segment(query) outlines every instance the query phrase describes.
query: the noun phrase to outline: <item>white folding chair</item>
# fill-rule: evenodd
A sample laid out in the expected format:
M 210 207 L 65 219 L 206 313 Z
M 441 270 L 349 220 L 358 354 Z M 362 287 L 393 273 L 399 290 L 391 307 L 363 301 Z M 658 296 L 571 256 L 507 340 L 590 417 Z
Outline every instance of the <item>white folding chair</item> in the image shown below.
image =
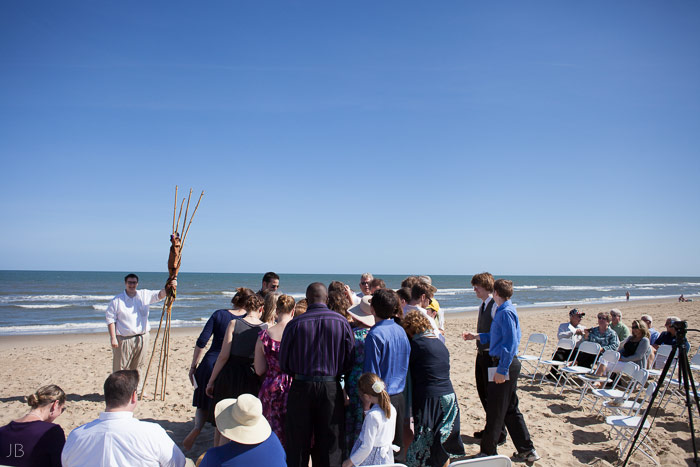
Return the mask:
M 648 402 L 656 387 L 656 383 L 651 383 L 646 389 L 638 407 L 632 416 L 626 415 L 613 415 L 606 417 L 606 424 L 610 425 L 612 431 L 619 440 L 617 447 L 621 458 L 630 446 L 632 441 L 641 421 L 642 417 L 639 415 L 646 402 Z M 637 447 L 640 451 L 656 465 L 660 464 L 651 456 L 652 448 L 645 442 L 646 436 L 640 436 Z M 650 426 L 649 419 L 645 420 L 642 430 L 648 430 Z M 623 442 L 625 443 L 623 448 Z
M 567 365 L 567 361 L 570 360 L 571 356 L 574 351 L 574 343 L 572 339 L 568 338 L 561 338 L 558 342 L 556 347 L 550 359 L 540 360 L 540 364 L 544 366 L 545 370 L 543 374 L 539 384 L 541 385 L 545 378 L 548 372 L 546 371 L 547 367 L 552 368 L 556 367 L 558 368 Z M 555 360 L 553 358 L 559 348 L 570 350 L 565 361 Z
M 700 371 L 700 353 L 696 353 L 691 359 L 690 362 L 690 366 L 691 370 L 696 371 Z M 697 349 L 700 350 L 700 347 Z
M 645 395 L 645 386 L 648 380 L 648 370 L 639 368 L 634 374 L 632 384 L 626 394 L 619 398 L 604 401 L 598 413 L 606 409 L 611 411 L 613 415 L 631 414 L 639 409 L 641 402 Z M 636 389 L 638 388 L 637 395 L 632 397 Z
M 503 455 L 496 455 L 492 456 L 472 459 L 458 461 L 449 463 L 450 467 L 470 466 L 493 467 L 509 467 L 513 465 L 511 459 Z
M 531 380 L 534 381 L 547 342 L 547 335 L 543 333 L 532 333 L 528 338 L 523 352 L 517 356 L 521 363 L 524 370 L 527 364 L 531 370 L 527 370 L 532 376 Z M 534 353 L 528 354 L 528 348 L 532 342 L 535 349 Z M 537 352 L 537 345 L 542 346 L 539 350 L 539 355 Z
M 591 398 L 595 406 L 599 397 L 621 397 L 624 391 L 617 388 L 622 376 L 625 375 L 631 378 L 639 366 L 631 362 L 626 362 L 613 380 L 611 377 L 612 373 L 606 373 L 610 369 L 619 362 L 620 354 L 617 352 L 606 350 L 600 358 L 598 368 L 605 364 L 607 368 L 605 375 L 599 376 L 592 374 L 578 375 L 583 384 L 579 401 L 579 406 L 586 398 L 586 394 L 591 390 Z M 605 390 L 605 385 L 612 380 L 613 382 L 612 388 Z M 602 382 L 602 387 L 598 388 L 593 386 Z M 606 395 L 608 394 L 617 394 L 615 395 Z M 610 391 L 609 393 L 604 391 Z
M 670 354 L 673 346 L 663 344 L 657 350 L 654 360 L 650 366 L 649 373 L 650 371 L 650 377 L 659 377 L 666 361 Z
M 599 344 L 587 341 L 582 343 L 579 347 L 573 362 L 568 366 L 561 368 L 560 375 L 557 381 L 555 388 L 559 385 L 562 379 L 564 379 L 560 393 L 561 395 L 569 381 L 575 384 L 573 376 L 594 373 L 598 360 L 601 347 Z M 578 357 L 582 354 L 586 354 L 594 356 L 594 360 L 591 368 L 576 365 Z

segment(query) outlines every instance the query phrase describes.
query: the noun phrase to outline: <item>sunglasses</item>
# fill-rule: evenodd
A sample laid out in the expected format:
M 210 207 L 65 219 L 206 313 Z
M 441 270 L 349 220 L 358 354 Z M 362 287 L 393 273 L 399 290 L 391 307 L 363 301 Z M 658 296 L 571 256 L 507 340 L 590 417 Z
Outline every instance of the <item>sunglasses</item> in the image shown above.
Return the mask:
M 361 281 L 360 284 L 363 285 L 368 285 L 372 282 L 370 281 Z
M 607 318 L 605 317 L 600 317 L 596 318 L 599 320 L 603 320 L 607 321 Z
M 639 329 L 639 327 L 634 325 L 630 328 L 633 329 Z

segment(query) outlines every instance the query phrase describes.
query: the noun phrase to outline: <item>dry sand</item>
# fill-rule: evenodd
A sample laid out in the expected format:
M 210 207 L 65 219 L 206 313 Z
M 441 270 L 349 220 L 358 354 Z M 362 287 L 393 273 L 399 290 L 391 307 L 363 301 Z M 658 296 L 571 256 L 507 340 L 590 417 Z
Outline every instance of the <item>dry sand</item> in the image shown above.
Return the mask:
M 103 408 L 102 386 L 111 369 L 111 352 L 106 334 L 77 334 L 0 337 L 0 378 L 3 382 L 0 391 L 0 425 L 27 413 L 24 397 L 43 385 L 52 383 L 61 386 L 68 395 L 67 410 L 57 421 L 68 434 L 72 429 L 95 418 Z M 534 465 L 593 465 L 600 466 L 615 465 L 618 459 L 615 442 L 610 441 L 604 419 L 593 417 L 588 409 L 590 404 L 578 407 L 578 392 L 566 390 L 561 397 L 549 383 L 541 387 L 521 378 L 518 391 L 521 409 L 538 452 L 543 458 Z M 167 430 L 176 443 L 180 444 L 191 428 L 194 409 L 191 405 L 192 389 L 187 377 L 195 340 L 200 330 L 192 328 L 173 329 L 171 337 L 170 377 L 167 382 L 167 401 L 143 400 L 134 414 L 140 419 L 159 423 Z M 477 394 L 474 379 L 475 346 L 460 339 L 462 330 L 476 330 L 476 317 L 473 313 L 447 317 L 447 342 L 451 355 L 451 378 L 460 403 L 462 436 L 467 454 L 478 454 L 479 447 L 472 434 L 483 427 L 485 419 Z M 660 410 L 650 435 L 650 442 L 661 465 L 688 465 L 692 463 L 692 448 L 687 413 L 681 414 L 681 406 L 670 404 L 667 411 Z M 631 301 L 613 305 L 623 311 L 623 322 L 629 325 L 632 319 L 648 313 L 653 317 L 655 327 L 662 332 L 665 316 L 675 315 L 688 320 L 691 327 L 700 323 L 700 301 L 685 303 L 670 301 Z M 550 337 L 545 354 L 552 354 L 556 341 L 556 331 L 559 324 L 568 320 L 568 307 L 539 309 L 521 309 L 520 315 L 523 332 L 522 349 L 529 333 L 544 332 Z M 195 459 L 210 446 L 213 438 L 213 429 L 207 425 L 192 450 L 185 455 Z M 582 323 L 588 327 L 597 325 L 595 318 L 597 311 L 608 311 L 612 305 L 578 307 L 587 313 Z M 649 461 L 640 454 L 635 454 L 630 465 L 650 465 Z M 511 455 L 515 449 L 510 441 L 499 449 L 500 454 Z M 700 342 L 700 335 L 688 333 L 694 352 Z M 152 391 L 154 376 L 149 376 L 148 389 Z

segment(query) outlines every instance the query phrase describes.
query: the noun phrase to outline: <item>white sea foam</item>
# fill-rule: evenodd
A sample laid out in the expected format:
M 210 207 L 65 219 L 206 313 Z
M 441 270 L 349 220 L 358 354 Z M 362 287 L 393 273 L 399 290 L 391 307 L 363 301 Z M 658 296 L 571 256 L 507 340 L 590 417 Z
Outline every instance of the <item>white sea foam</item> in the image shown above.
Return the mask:
M 73 302 L 78 301 L 90 301 L 111 300 L 115 295 L 7 295 L 9 296 L 0 297 L 0 302 L 7 303 L 22 301 L 69 301 Z
M 674 287 L 679 286 L 682 284 L 674 283 L 644 283 L 640 284 L 633 284 L 633 286 L 638 287 Z
M 0 335 L 29 334 L 52 334 L 90 332 L 103 332 L 105 329 L 105 322 L 85 322 L 83 323 L 68 323 L 52 325 L 36 325 L 10 326 L 0 327 Z M 194 320 L 171 320 L 171 326 L 174 327 L 202 326 L 201 325 L 205 318 L 198 318 Z M 157 329 L 159 321 L 150 321 L 151 327 Z
M 589 290 L 600 291 L 604 292 L 611 291 L 615 289 L 619 289 L 621 287 L 603 286 L 552 286 L 547 289 L 557 291 L 584 291 Z
M 538 289 L 538 286 L 534 285 L 524 285 L 522 286 L 514 286 L 514 289 L 517 290 L 525 290 L 534 289 Z
M 443 289 L 438 289 L 435 295 L 441 295 L 445 296 L 452 295 L 463 295 L 473 293 L 473 289 L 469 288 L 447 288 Z
M 71 306 L 70 304 L 35 304 L 29 305 L 23 304 L 20 304 L 16 305 L 12 305 L 14 306 L 22 308 L 31 309 L 50 309 L 63 308 Z
M 92 308 L 99 311 L 106 311 L 108 307 L 108 305 L 92 305 Z

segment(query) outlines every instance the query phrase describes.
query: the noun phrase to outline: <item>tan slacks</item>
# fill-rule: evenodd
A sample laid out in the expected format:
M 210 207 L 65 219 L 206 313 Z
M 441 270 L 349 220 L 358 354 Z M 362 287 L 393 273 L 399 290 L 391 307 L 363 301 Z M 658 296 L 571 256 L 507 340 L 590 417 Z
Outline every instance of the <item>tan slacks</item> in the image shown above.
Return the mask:
M 145 334 L 125 337 L 117 335 L 118 347 L 113 349 L 113 372 L 121 370 L 139 370 L 141 381 L 143 378 L 142 369 L 148 349 L 149 337 L 149 332 Z

